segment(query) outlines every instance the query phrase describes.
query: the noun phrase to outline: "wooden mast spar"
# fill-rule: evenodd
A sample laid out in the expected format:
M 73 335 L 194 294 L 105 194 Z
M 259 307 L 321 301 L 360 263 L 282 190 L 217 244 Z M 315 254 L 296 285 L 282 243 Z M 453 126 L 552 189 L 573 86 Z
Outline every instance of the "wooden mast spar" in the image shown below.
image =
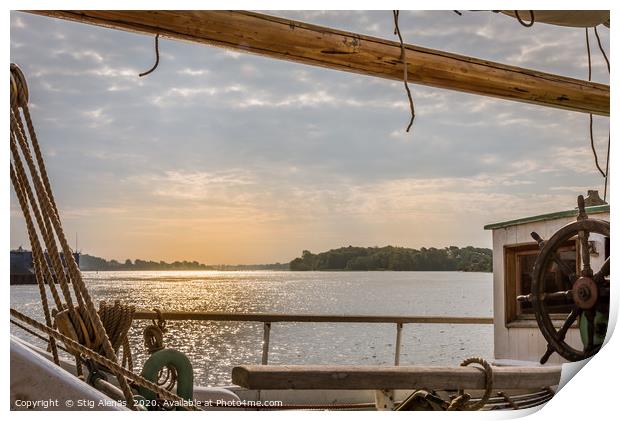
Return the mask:
M 403 70 L 400 46 L 397 42 L 247 11 L 89 11 L 29 11 L 37 14 L 111 28 L 222 47 L 269 57 L 394 80 L 403 80 Z M 610 91 L 608 85 L 571 78 L 406 44 L 406 56 L 409 82 L 435 87 L 586 113 L 609 116 Z

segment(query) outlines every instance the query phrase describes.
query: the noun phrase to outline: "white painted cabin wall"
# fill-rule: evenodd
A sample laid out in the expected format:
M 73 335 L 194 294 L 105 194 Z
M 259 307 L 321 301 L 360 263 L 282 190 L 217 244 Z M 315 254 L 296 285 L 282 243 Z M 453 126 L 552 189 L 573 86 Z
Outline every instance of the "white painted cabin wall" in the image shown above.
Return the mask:
M 504 246 L 521 244 L 535 243 L 529 234 L 534 230 L 544 239 L 548 239 L 561 227 L 571 222 L 575 221 L 575 217 L 566 217 L 554 220 L 534 222 L 497 229 L 493 231 L 493 272 L 494 294 L 494 355 L 496 359 L 509 359 L 513 360 L 538 361 L 546 350 L 547 343 L 533 320 L 533 327 L 506 327 L 505 315 Z M 596 245 L 600 251 L 599 256 L 593 256 L 591 260 L 592 267 L 596 271 L 602 264 L 604 260 L 604 241 L 601 235 L 592 234 L 590 239 L 600 243 Z M 567 335 L 566 342 L 577 349 L 582 349 L 581 342 L 578 329 L 572 327 Z M 567 361 L 555 354 L 549 360 L 549 364 L 559 364 Z M 609 213 L 598 213 L 589 217 L 609 221 Z

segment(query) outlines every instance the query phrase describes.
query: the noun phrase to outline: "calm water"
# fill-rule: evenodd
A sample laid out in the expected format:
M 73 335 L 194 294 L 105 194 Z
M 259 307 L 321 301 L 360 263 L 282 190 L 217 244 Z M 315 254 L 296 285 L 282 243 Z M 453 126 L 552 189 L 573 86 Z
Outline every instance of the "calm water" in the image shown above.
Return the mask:
M 193 272 L 84 272 L 85 279 L 95 301 L 119 299 L 145 309 L 159 308 L 163 310 L 246 312 L 266 312 L 363 315 L 492 316 L 492 275 L 488 273 L 432 272 L 274 272 L 266 271 L 226 272 L 203 271 Z M 272 323 L 269 364 L 393 364 L 395 335 L 395 325 L 391 324 Z M 196 383 L 202 385 L 229 385 L 232 366 L 244 364 L 259 364 L 261 359 L 262 324 L 239 322 L 168 322 L 169 329 L 165 336 L 166 344 L 188 354 L 194 366 Z M 400 364 L 456 365 L 469 356 L 492 357 L 492 325 L 404 325 Z M 11 306 L 43 321 L 36 286 L 11 286 Z M 140 367 L 145 359 L 141 333 L 147 321 L 135 321 L 130 334 L 136 367 Z M 30 336 L 11 325 L 11 332 L 32 342 Z

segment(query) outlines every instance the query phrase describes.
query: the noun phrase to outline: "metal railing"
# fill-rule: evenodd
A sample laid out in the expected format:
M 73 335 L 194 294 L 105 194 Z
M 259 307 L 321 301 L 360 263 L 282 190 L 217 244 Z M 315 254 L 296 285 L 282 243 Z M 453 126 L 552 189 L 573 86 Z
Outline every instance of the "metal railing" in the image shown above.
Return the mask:
M 323 315 L 301 314 L 263 313 L 241 313 L 207 312 L 162 311 L 161 315 L 165 320 L 188 321 L 222 321 L 259 322 L 263 323 L 263 335 L 261 364 L 268 365 L 271 323 L 366 323 L 395 324 L 396 330 L 394 365 L 399 366 L 400 360 L 403 325 L 408 324 L 493 324 L 493 318 L 487 317 L 460 317 L 438 316 L 395 316 L 373 315 Z M 143 320 L 158 320 L 157 312 L 139 310 L 134 313 L 134 319 Z

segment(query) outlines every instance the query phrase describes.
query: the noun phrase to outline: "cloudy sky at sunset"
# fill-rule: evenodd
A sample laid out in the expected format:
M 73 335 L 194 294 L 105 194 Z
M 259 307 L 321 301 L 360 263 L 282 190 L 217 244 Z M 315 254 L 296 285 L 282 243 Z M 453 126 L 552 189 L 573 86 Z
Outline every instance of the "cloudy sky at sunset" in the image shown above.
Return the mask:
M 412 85 L 417 117 L 411 134 L 404 132 L 410 114 L 402 83 L 281 61 L 161 38 L 159 69 L 141 79 L 137 74 L 150 68 L 154 60 L 153 38 L 16 12 L 11 13 L 11 61 L 21 66 L 29 82 L 31 107 L 67 235 L 79 235 L 79 249 L 88 254 L 117 259 L 196 260 L 209 264 L 287 262 L 306 249 L 316 252 L 342 246 L 491 246 L 491 235 L 481 227 L 488 223 L 574 207 L 576 195 L 591 189 L 603 190 L 603 180 L 596 170 L 588 141 L 588 115 Z M 435 12 L 401 12 L 401 31 L 409 43 L 582 79 L 588 78 L 584 30 L 536 24 L 526 29 L 512 18 L 491 13 L 439 11 Z M 287 12 L 271 14 L 394 40 L 392 12 Z M 28 244 L 19 205 L 11 192 L 11 247 Z M 595 116 L 595 138 L 601 162 L 605 161 L 609 119 Z M 606 68 L 592 36 L 594 81 L 609 83 Z M 600 27 L 604 48 L 608 50 L 609 29 Z

